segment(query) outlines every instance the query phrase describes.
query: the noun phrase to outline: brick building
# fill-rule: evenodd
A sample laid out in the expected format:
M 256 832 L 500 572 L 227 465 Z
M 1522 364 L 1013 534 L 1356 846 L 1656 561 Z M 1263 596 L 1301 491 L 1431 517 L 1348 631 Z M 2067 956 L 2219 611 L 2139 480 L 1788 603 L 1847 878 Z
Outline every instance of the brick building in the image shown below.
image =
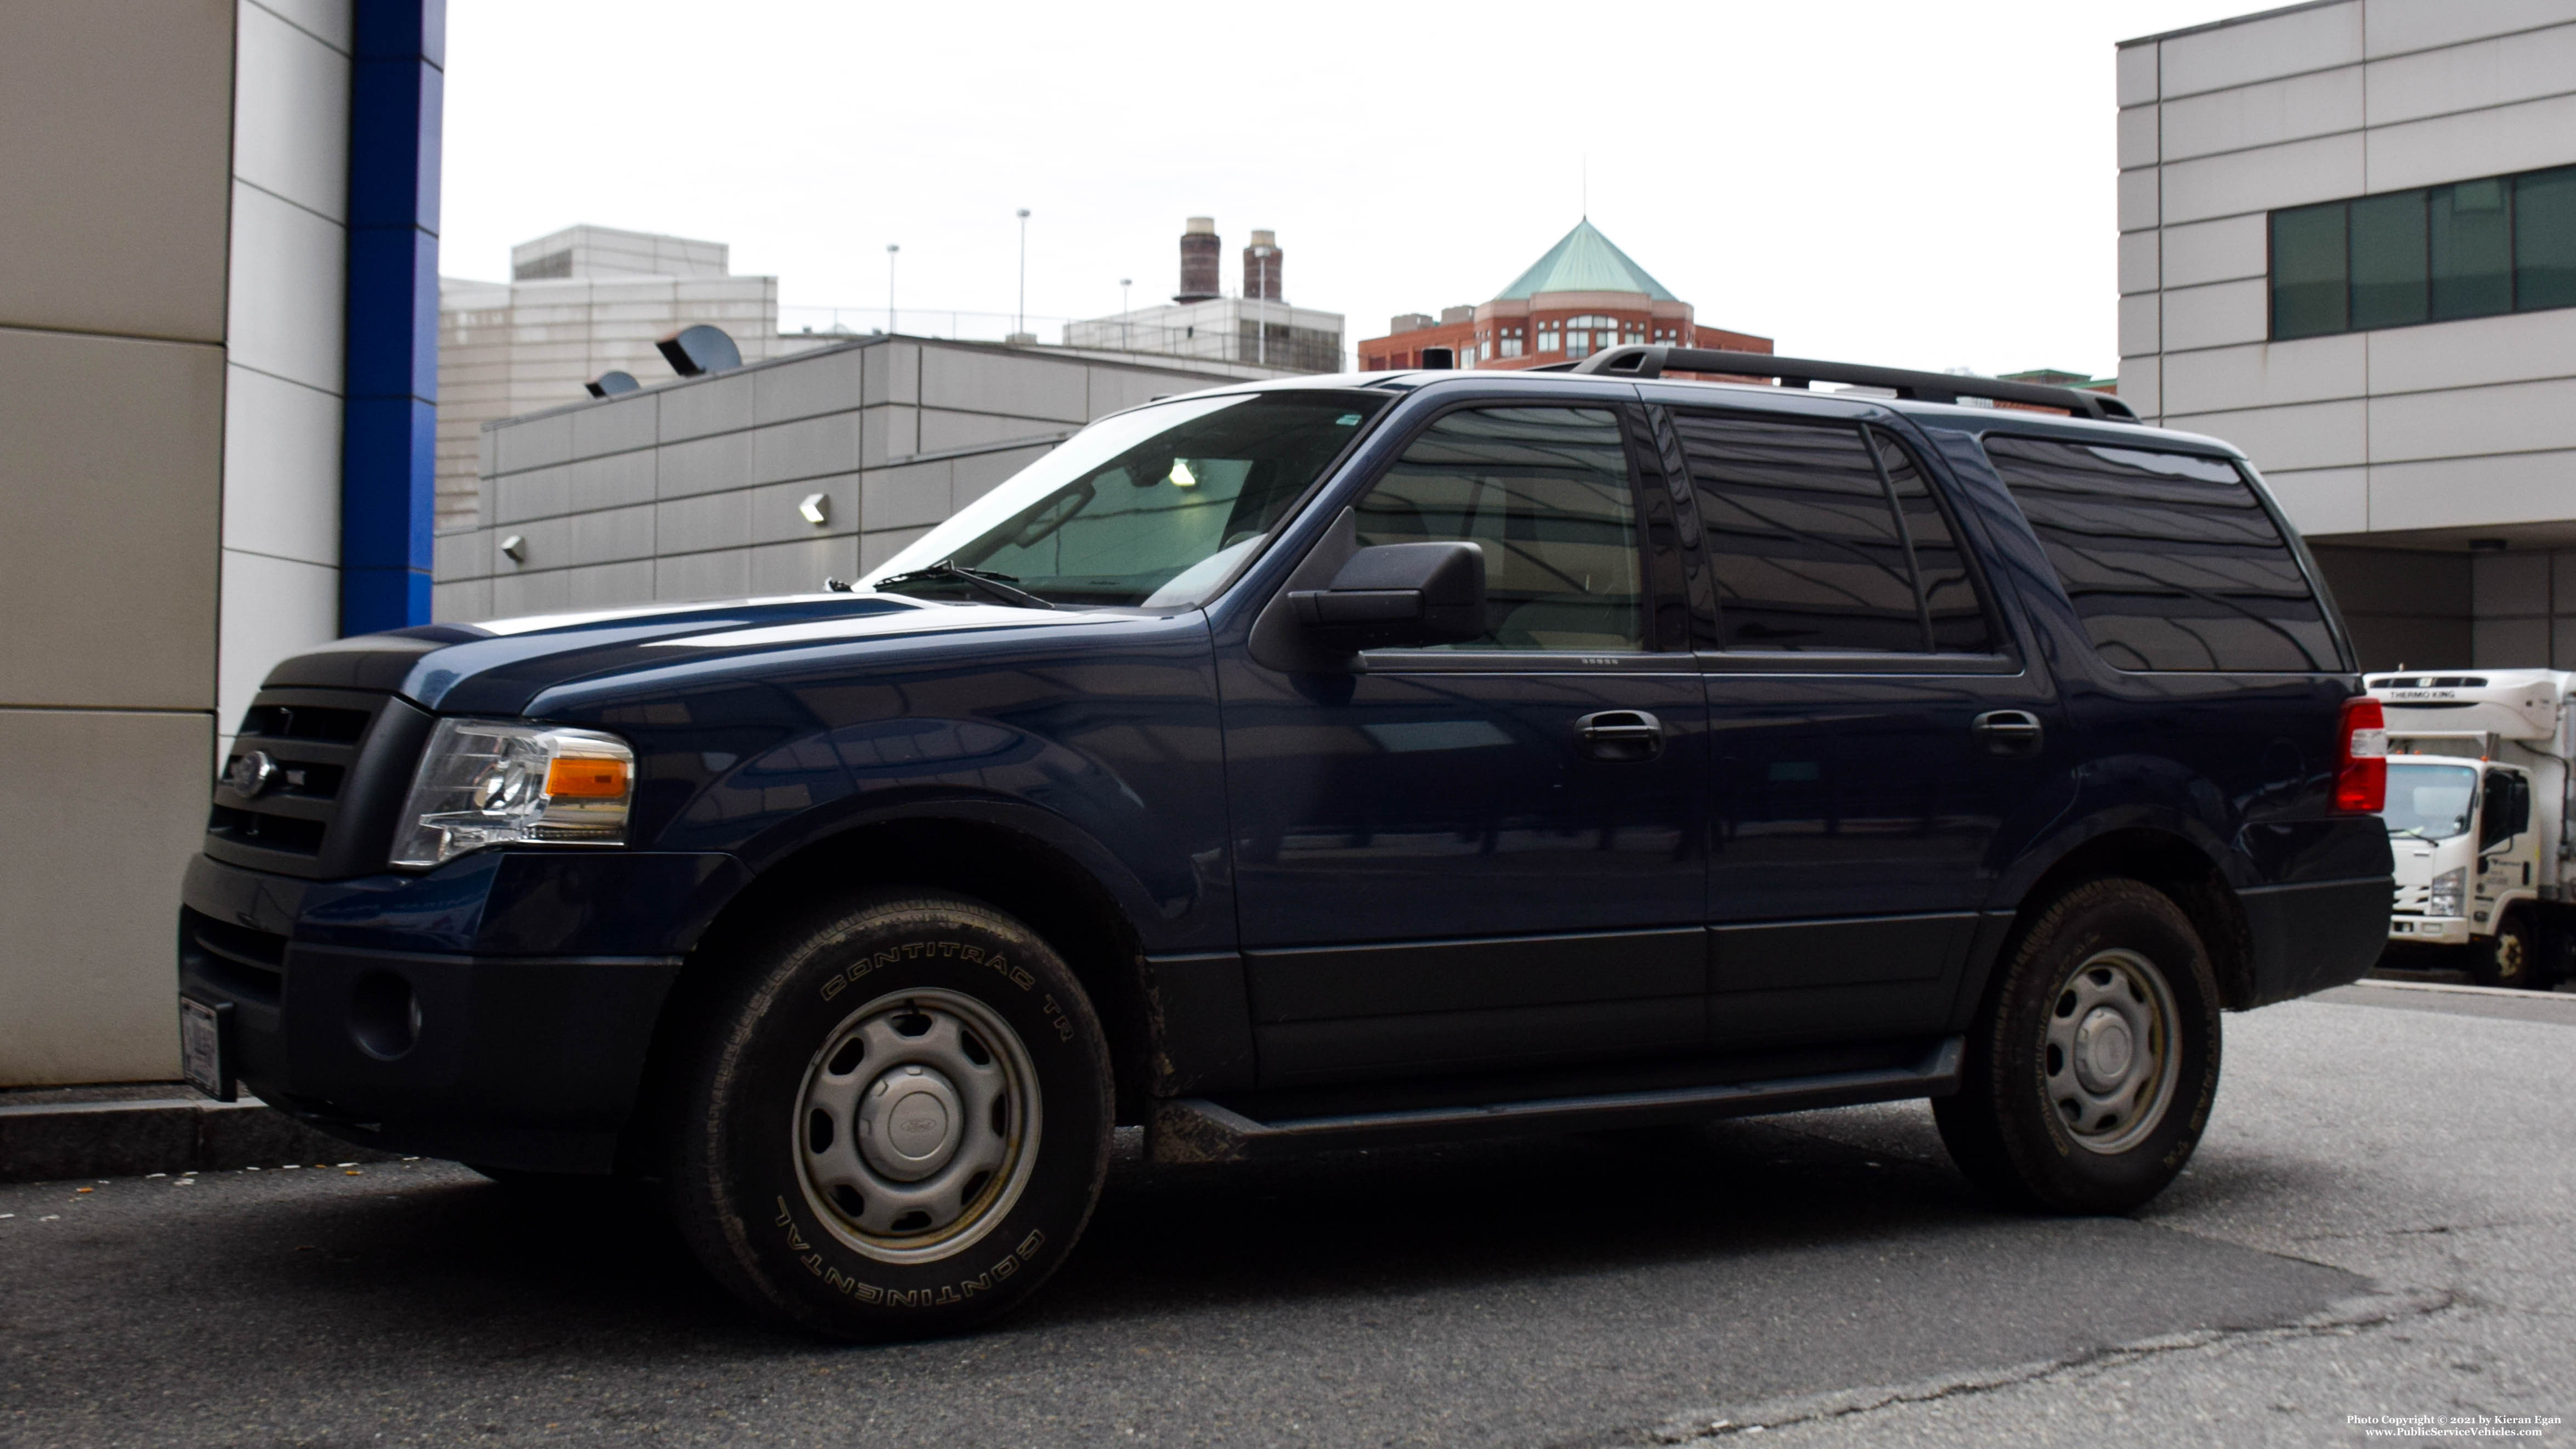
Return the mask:
M 1772 339 L 1696 325 L 1693 305 L 1676 297 L 1585 219 L 1496 297 L 1479 305 L 1446 308 L 1437 320 L 1420 313 L 1392 318 L 1389 335 L 1357 343 L 1360 370 L 1391 370 L 1428 366 L 1513 369 L 1574 360 L 1626 343 L 1650 343 L 1767 353 L 1773 351 Z

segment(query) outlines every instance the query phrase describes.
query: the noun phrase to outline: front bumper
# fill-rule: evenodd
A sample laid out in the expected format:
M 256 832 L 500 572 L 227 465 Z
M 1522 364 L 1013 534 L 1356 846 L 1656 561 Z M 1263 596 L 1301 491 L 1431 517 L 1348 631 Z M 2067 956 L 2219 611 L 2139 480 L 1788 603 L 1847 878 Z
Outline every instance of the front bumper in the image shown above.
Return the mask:
M 539 1171 L 598 1172 L 615 1165 L 621 1131 L 631 1115 L 662 1006 L 698 929 L 742 876 L 731 856 L 526 851 L 486 853 L 421 876 L 382 875 L 341 882 L 300 881 L 198 857 L 188 870 L 178 928 L 180 994 L 229 1011 L 227 1051 L 234 1074 L 264 1100 L 350 1140 L 375 1147 Z
M 2465 917 L 2439 917 L 2416 915 L 2395 915 L 2390 918 L 2388 939 L 2395 942 L 2424 944 L 2465 945 L 2471 941 L 2471 924 Z

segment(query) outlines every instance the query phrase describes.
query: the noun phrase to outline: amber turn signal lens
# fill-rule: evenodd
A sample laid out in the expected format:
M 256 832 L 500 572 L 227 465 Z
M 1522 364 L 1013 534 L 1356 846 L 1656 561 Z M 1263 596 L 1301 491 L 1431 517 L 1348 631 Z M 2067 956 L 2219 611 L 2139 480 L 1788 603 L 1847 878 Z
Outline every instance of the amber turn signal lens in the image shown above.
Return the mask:
M 547 796 L 559 799 L 622 799 L 628 792 L 628 764 L 618 760 L 576 757 L 555 759 L 549 765 L 546 788 Z

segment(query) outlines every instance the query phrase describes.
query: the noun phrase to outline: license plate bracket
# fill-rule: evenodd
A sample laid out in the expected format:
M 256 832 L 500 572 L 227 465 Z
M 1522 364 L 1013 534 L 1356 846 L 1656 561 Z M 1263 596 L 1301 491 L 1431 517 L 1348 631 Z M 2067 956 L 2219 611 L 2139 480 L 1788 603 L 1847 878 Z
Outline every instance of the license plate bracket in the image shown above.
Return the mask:
M 205 1004 L 182 996 L 180 1003 L 183 1076 L 190 1084 L 216 1101 L 229 1103 L 238 1099 L 230 1047 L 232 1003 Z

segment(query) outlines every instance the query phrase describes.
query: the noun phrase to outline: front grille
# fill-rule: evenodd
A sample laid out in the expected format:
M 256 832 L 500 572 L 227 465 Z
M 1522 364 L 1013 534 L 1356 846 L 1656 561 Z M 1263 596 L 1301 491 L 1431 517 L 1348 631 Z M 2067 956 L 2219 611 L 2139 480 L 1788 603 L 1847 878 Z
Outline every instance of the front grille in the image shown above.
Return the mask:
M 407 785 L 429 726 L 429 715 L 388 694 L 326 689 L 263 689 L 244 716 L 215 787 L 207 825 L 206 854 L 229 863 L 310 878 L 339 878 L 383 869 L 393 814 Z M 234 770 L 254 754 L 270 762 L 264 780 L 238 780 Z
M 287 937 L 221 921 L 182 907 L 182 965 L 186 973 L 238 999 L 274 1008 L 282 1001 Z
M 2424 884 L 2395 886 L 2393 907 L 2398 914 L 2424 914 L 2429 901 L 2429 887 Z

